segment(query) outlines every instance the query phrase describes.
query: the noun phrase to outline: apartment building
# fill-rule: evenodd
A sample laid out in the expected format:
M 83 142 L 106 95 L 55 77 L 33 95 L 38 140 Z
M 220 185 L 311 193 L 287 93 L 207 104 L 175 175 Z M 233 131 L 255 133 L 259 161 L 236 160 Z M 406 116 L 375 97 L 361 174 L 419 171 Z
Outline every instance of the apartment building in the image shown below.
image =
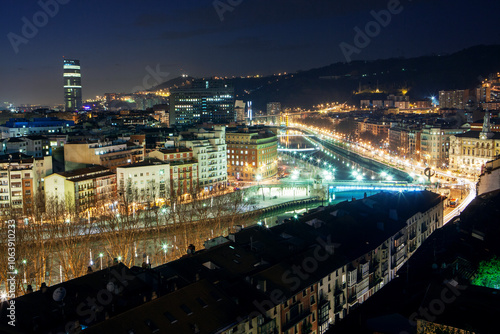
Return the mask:
M 126 307 L 117 309 L 110 305 L 103 305 L 98 317 L 86 329 L 87 333 L 138 332 L 246 334 L 307 333 L 323 334 L 333 325 L 351 313 L 394 279 L 397 272 L 434 231 L 443 225 L 443 198 L 431 192 L 382 193 L 366 198 L 312 210 L 292 220 L 270 228 L 257 225 L 239 229 L 225 237 L 220 236 L 205 243 L 205 249 L 196 252 L 190 245 L 190 252 L 181 258 L 149 269 L 128 270 L 123 263 L 61 284 L 53 288 L 85 285 L 92 294 L 97 294 L 102 288 L 102 273 L 118 272 L 126 275 L 133 284 L 119 284 Z M 57 315 L 59 307 L 41 297 L 42 292 L 38 291 L 22 297 L 26 302 L 16 301 L 16 309 L 25 319 L 38 319 L 38 313 L 34 314 L 30 305 L 37 300 L 47 309 L 47 314 L 52 317 L 45 327 L 49 331 L 64 325 L 68 320 L 79 319 L 77 312 L 69 307 L 66 319 Z M 74 295 L 68 300 L 77 304 L 84 302 L 84 296 Z M 19 323 L 20 330 L 26 332 L 31 326 L 29 320 Z M 114 317 L 105 317 L 105 313 L 115 311 Z M 148 274 L 149 280 L 140 279 Z
M 324 333 L 333 325 L 345 317 L 394 279 L 396 273 L 433 232 L 443 225 L 443 200 L 439 195 L 426 191 L 400 194 L 381 193 L 362 200 L 347 202 L 306 214 L 293 221 L 271 228 L 256 226 L 241 229 L 225 238 L 220 237 L 204 250 L 154 269 L 175 287 L 179 277 L 191 277 L 190 284 L 183 283 L 180 290 L 174 290 L 153 301 L 100 324 L 94 330 L 107 331 L 120 323 L 125 328 L 141 328 L 145 317 L 167 332 L 184 332 L 193 327 L 201 332 L 213 332 L 217 327 L 217 332 L 222 334 L 303 333 Z M 206 318 L 218 311 L 220 315 L 216 324 Z M 217 277 L 221 284 L 213 285 L 208 283 L 207 277 Z M 138 318 L 131 315 L 143 314 Z M 225 296 L 233 296 L 228 301 Z M 166 316 L 169 321 L 162 321 Z
M 184 199 L 190 198 L 190 194 L 199 190 L 198 187 L 199 169 L 198 162 L 194 157 L 193 150 L 188 148 L 179 148 L 155 150 L 149 153 L 148 156 L 152 158 L 156 158 L 170 164 L 170 196 L 180 197 Z
M 450 137 L 467 131 L 467 129 L 458 128 L 452 129 L 429 126 L 425 126 L 422 130 L 421 135 L 421 149 L 420 151 L 421 157 L 425 163 L 432 167 L 436 167 L 440 168 L 448 166 L 449 162 Z
M 68 211 L 78 212 L 98 210 L 104 206 L 112 204 L 116 199 L 116 174 L 111 170 L 103 166 L 96 165 L 88 167 L 65 172 L 55 173 L 45 177 L 45 194 L 47 210 L 50 210 L 54 203 L 63 203 L 65 207 Z
M 193 158 L 198 161 L 198 185 L 206 190 L 212 190 L 213 187 L 219 188 L 225 186 L 227 182 L 227 151 L 225 126 L 216 126 L 212 129 L 208 130 L 203 128 L 191 129 L 187 132 L 182 133 L 176 140 L 176 145 L 180 147 L 184 147 L 192 150 Z
M 38 135 L 29 135 L 22 137 L 11 137 L 3 140 L 2 145 L 2 149 L 4 154 L 13 153 L 21 153 L 38 158 L 40 157 L 52 155 L 52 150 L 49 138 L 44 136 Z
M 374 135 L 379 136 L 387 136 L 388 134 L 389 129 L 390 125 L 388 122 L 384 122 L 372 121 L 368 119 L 364 119 L 366 120 L 358 121 L 357 124 L 357 131 L 359 135 L 359 133 L 368 132 Z
M 35 196 L 39 191 L 43 191 L 43 186 L 44 177 L 52 172 L 52 157 L 35 158 L 19 153 L 15 154 L 0 155 L 0 212 L 5 215 L 12 214 L 16 214 L 28 216 L 33 213 Z
M 137 163 L 119 167 L 116 170 L 118 185 L 117 191 L 119 196 L 123 196 L 127 202 L 152 203 L 157 204 L 164 203 L 166 198 L 170 195 L 170 166 L 168 163 L 156 158 L 146 158 L 144 161 Z
M 268 179 L 276 175 L 278 170 L 277 159 L 277 152 L 278 140 L 276 134 L 268 130 L 250 129 L 238 130 L 226 132 L 228 176 L 234 179 L 246 181 L 255 181 Z
M 86 141 L 66 142 L 64 151 L 65 169 L 70 170 L 86 167 L 88 165 L 100 165 L 113 170 L 120 166 L 139 162 L 144 159 L 144 149 L 143 147 L 128 141 L 120 140 L 111 141 L 107 140 L 101 141 L 91 141 Z
M 454 90 L 450 91 L 439 91 L 439 104 L 440 108 L 445 109 L 464 109 L 470 94 L 470 90 Z
M 390 150 L 397 153 L 402 156 L 407 157 L 418 157 L 420 149 L 420 130 L 417 128 L 412 128 L 398 124 L 393 124 L 389 129 L 388 134 L 389 142 L 389 146 Z

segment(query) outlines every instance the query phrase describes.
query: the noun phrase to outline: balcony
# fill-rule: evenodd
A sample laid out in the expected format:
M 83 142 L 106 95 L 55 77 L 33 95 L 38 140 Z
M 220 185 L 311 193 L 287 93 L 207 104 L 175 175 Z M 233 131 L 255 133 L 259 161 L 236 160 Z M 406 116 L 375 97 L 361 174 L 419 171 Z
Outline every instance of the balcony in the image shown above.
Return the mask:
M 294 315 L 292 310 L 290 311 L 291 317 L 291 318 L 287 323 L 286 322 L 281 330 L 285 332 L 292 328 L 296 325 L 308 318 L 312 313 L 309 308 L 301 312 Z
M 334 310 L 334 314 L 338 314 L 339 313 L 344 309 L 345 301 L 343 301 L 335 305 Z
M 354 307 L 352 306 L 356 305 L 358 300 L 356 295 L 350 295 L 348 299 L 348 303 L 349 307 Z
M 267 320 L 263 320 L 261 324 L 258 325 L 258 334 L 277 334 L 279 333 L 277 328 L 276 325 L 276 319 L 265 319 Z

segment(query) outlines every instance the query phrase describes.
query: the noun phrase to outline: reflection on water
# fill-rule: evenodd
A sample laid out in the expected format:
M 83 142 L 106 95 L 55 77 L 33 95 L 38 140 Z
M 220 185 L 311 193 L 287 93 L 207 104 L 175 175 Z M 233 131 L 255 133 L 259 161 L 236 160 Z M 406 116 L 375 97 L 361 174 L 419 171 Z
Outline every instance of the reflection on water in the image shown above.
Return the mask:
M 313 205 L 308 205 L 305 207 L 296 207 L 295 210 L 287 210 L 283 212 L 278 212 L 274 215 L 264 215 L 255 220 L 255 224 L 259 223 L 264 226 L 271 227 L 283 223 L 285 219 L 289 219 L 295 217 L 293 216 L 298 215 L 307 211 L 321 206 L 321 203 Z M 365 196 L 371 196 L 376 194 L 381 191 L 358 191 L 352 191 L 342 192 L 335 194 L 335 200 L 330 203 L 330 205 L 334 205 L 344 201 L 355 199 L 361 199 Z M 324 205 L 328 205 L 325 202 Z

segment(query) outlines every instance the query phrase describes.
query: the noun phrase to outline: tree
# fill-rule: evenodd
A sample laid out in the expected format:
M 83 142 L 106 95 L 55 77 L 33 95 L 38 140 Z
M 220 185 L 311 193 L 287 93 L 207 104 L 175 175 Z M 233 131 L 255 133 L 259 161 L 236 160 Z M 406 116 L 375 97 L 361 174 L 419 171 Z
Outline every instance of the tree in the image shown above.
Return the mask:
M 500 257 L 495 256 L 488 260 L 482 261 L 480 262 L 476 277 L 472 280 L 472 284 L 475 285 L 487 287 L 496 289 L 500 289 Z

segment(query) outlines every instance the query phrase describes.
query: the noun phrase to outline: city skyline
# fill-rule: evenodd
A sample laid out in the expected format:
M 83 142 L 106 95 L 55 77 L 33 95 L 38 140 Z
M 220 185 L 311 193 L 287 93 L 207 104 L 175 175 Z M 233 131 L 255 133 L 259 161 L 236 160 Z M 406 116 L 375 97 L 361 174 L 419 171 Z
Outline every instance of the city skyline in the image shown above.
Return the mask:
M 483 0 L 473 3 L 444 1 L 437 4 L 429 1 L 411 2 L 382 1 L 332 4 L 324 1 L 305 6 L 302 1 L 265 3 L 234 1 L 229 4 L 223 1 L 208 2 L 154 3 L 154 7 L 131 3 L 99 3 L 100 10 L 95 10 L 98 2 L 48 1 L 28 4 L 9 1 L 8 12 L 4 25 L 5 34 L 0 72 L 9 79 L 0 84 L 0 98 L 3 102 L 49 104 L 63 104 L 60 92 L 60 61 L 63 56 L 79 59 L 86 65 L 82 84 L 86 87 L 83 98 L 87 99 L 106 92 L 130 92 L 139 87 L 147 88 L 186 73 L 194 77 L 260 75 L 311 69 L 341 61 L 364 59 L 368 60 L 395 57 L 411 57 L 436 53 L 451 53 L 473 45 L 499 43 L 494 27 L 494 14 L 498 5 Z M 357 36 L 359 30 L 370 32 L 368 40 L 360 40 Z M 459 17 L 461 20 L 442 20 L 441 17 Z M 377 29 L 371 22 L 380 22 Z M 35 24 L 33 30 L 24 27 Z M 391 9 L 390 16 L 384 16 Z

